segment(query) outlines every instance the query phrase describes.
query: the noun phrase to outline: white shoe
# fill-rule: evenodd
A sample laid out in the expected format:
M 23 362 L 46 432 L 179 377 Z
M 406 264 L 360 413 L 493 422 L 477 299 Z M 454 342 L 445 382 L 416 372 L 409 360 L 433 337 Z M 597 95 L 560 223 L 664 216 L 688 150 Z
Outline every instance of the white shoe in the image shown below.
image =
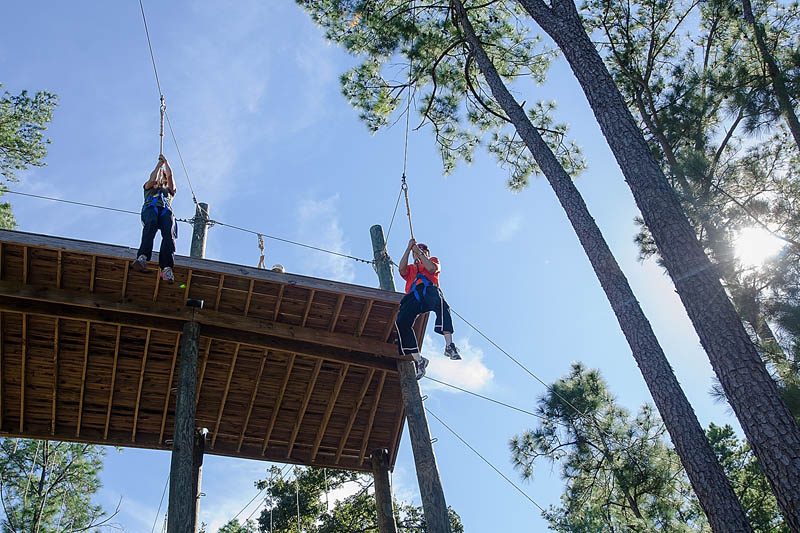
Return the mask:
M 427 358 L 420 356 L 419 361 L 415 360 L 416 375 L 416 379 L 419 380 L 424 377 L 429 361 Z
M 137 270 L 141 272 L 147 272 L 148 270 L 147 265 L 148 267 L 148 261 L 145 255 L 140 255 L 133 263 L 133 267 Z
M 451 343 L 446 346 L 444 354 L 446 356 L 453 360 L 461 360 L 462 358 L 455 344 Z
M 170 283 L 174 282 L 174 276 L 173 271 L 171 267 L 164 267 L 161 271 L 161 278 L 162 280 Z

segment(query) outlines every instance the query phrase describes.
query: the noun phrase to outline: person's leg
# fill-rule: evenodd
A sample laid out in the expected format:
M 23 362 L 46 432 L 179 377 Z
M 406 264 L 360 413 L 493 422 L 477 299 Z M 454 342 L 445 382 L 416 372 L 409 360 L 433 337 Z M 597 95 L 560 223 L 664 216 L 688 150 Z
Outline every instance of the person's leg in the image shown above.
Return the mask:
M 413 330 L 413 324 L 415 319 L 420 313 L 420 304 L 415 297 L 413 293 L 409 293 L 402 299 L 400 307 L 395 323 L 398 339 L 398 345 L 401 355 L 411 355 L 415 360 L 419 360 L 419 349 L 416 336 Z
M 161 244 L 159 252 L 159 265 L 163 270 L 166 266 L 171 269 L 174 265 L 175 241 L 175 222 L 173 213 L 169 210 L 165 210 L 159 217 L 159 227 L 161 235 Z
M 451 359 L 457 360 L 462 359 L 452 339 L 453 328 L 453 324 L 449 306 L 444 297 L 441 291 L 438 287 L 429 287 L 425 299 L 425 308 L 423 311 L 431 311 L 435 313 L 436 319 L 434 326 L 434 331 L 445 336 L 445 350 L 444 354 Z
M 134 266 L 138 265 L 140 269 L 146 266 L 147 261 L 151 260 L 154 238 L 158 228 L 158 219 L 156 214 L 153 209 L 145 208 L 141 214 L 141 220 L 143 224 L 142 237 L 140 245 L 137 254 L 137 262 L 134 263 Z M 143 257 L 145 261 L 139 261 Z

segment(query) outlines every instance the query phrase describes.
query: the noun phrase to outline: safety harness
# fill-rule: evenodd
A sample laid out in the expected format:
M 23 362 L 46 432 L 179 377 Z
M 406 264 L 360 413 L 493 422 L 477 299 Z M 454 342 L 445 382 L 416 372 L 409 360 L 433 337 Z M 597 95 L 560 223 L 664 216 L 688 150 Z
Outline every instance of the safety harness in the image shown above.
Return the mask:
M 169 204 L 167 200 L 163 195 L 160 188 L 159 189 L 157 196 L 153 196 L 151 200 L 150 204 L 156 212 L 156 215 L 160 217 L 162 214 L 168 210 L 171 210 Z M 160 212 L 157 204 L 159 198 L 160 198 L 164 207 L 163 207 Z
M 419 303 L 422 303 L 422 298 L 426 296 L 428 286 L 436 286 L 418 270 L 418 272 L 413 283 L 411 290 Z M 422 297 L 421 297 L 416 289 L 418 285 L 418 280 L 421 280 L 423 286 Z

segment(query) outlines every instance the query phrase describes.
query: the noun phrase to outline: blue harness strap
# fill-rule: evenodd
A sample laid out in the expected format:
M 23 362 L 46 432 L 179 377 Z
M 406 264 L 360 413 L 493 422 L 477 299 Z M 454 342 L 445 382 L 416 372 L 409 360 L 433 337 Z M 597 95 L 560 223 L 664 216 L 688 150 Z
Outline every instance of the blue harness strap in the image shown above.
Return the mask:
M 413 284 L 411 290 L 415 296 L 419 303 L 422 303 L 422 299 L 419 294 L 416 288 L 418 284 L 417 281 L 421 279 L 423 286 L 422 298 L 426 296 L 428 286 L 434 285 L 429 279 L 418 272 L 416 276 Z
M 154 209 L 158 217 L 167 210 L 171 210 L 167 201 L 164 197 L 160 189 L 157 196 L 153 196 L 151 200 L 151 205 Z M 159 198 L 160 198 L 164 206 L 160 212 L 157 203 Z

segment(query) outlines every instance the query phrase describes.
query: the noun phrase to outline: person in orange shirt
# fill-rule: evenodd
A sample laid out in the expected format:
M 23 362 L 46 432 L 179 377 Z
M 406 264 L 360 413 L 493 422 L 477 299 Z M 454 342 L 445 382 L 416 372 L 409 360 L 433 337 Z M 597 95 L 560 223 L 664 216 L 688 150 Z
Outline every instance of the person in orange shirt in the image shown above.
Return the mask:
M 452 339 L 453 327 L 450 309 L 439 287 L 440 262 L 437 257 L 432 257 L 426 244 L 418 243 L 412 238 L 399 264 L 400 275 L 406 282 L 406 296 L 402 299 L 395 325 L 397 330 L 399 347 L 401 355 L 410 355 L 414 359 L 418 380 L 423 377 L 429 361 L 420 355 L 418 344 L 412 325 L 418 315 L 427 312 L 435 312 L 436 318 L 434 330 L 445 337 L 445 350 L 444 355 L 454 360 L 460 360 L 461 357 Z M 412 253 L 414 257 L 413 265 L 407 262 Z

